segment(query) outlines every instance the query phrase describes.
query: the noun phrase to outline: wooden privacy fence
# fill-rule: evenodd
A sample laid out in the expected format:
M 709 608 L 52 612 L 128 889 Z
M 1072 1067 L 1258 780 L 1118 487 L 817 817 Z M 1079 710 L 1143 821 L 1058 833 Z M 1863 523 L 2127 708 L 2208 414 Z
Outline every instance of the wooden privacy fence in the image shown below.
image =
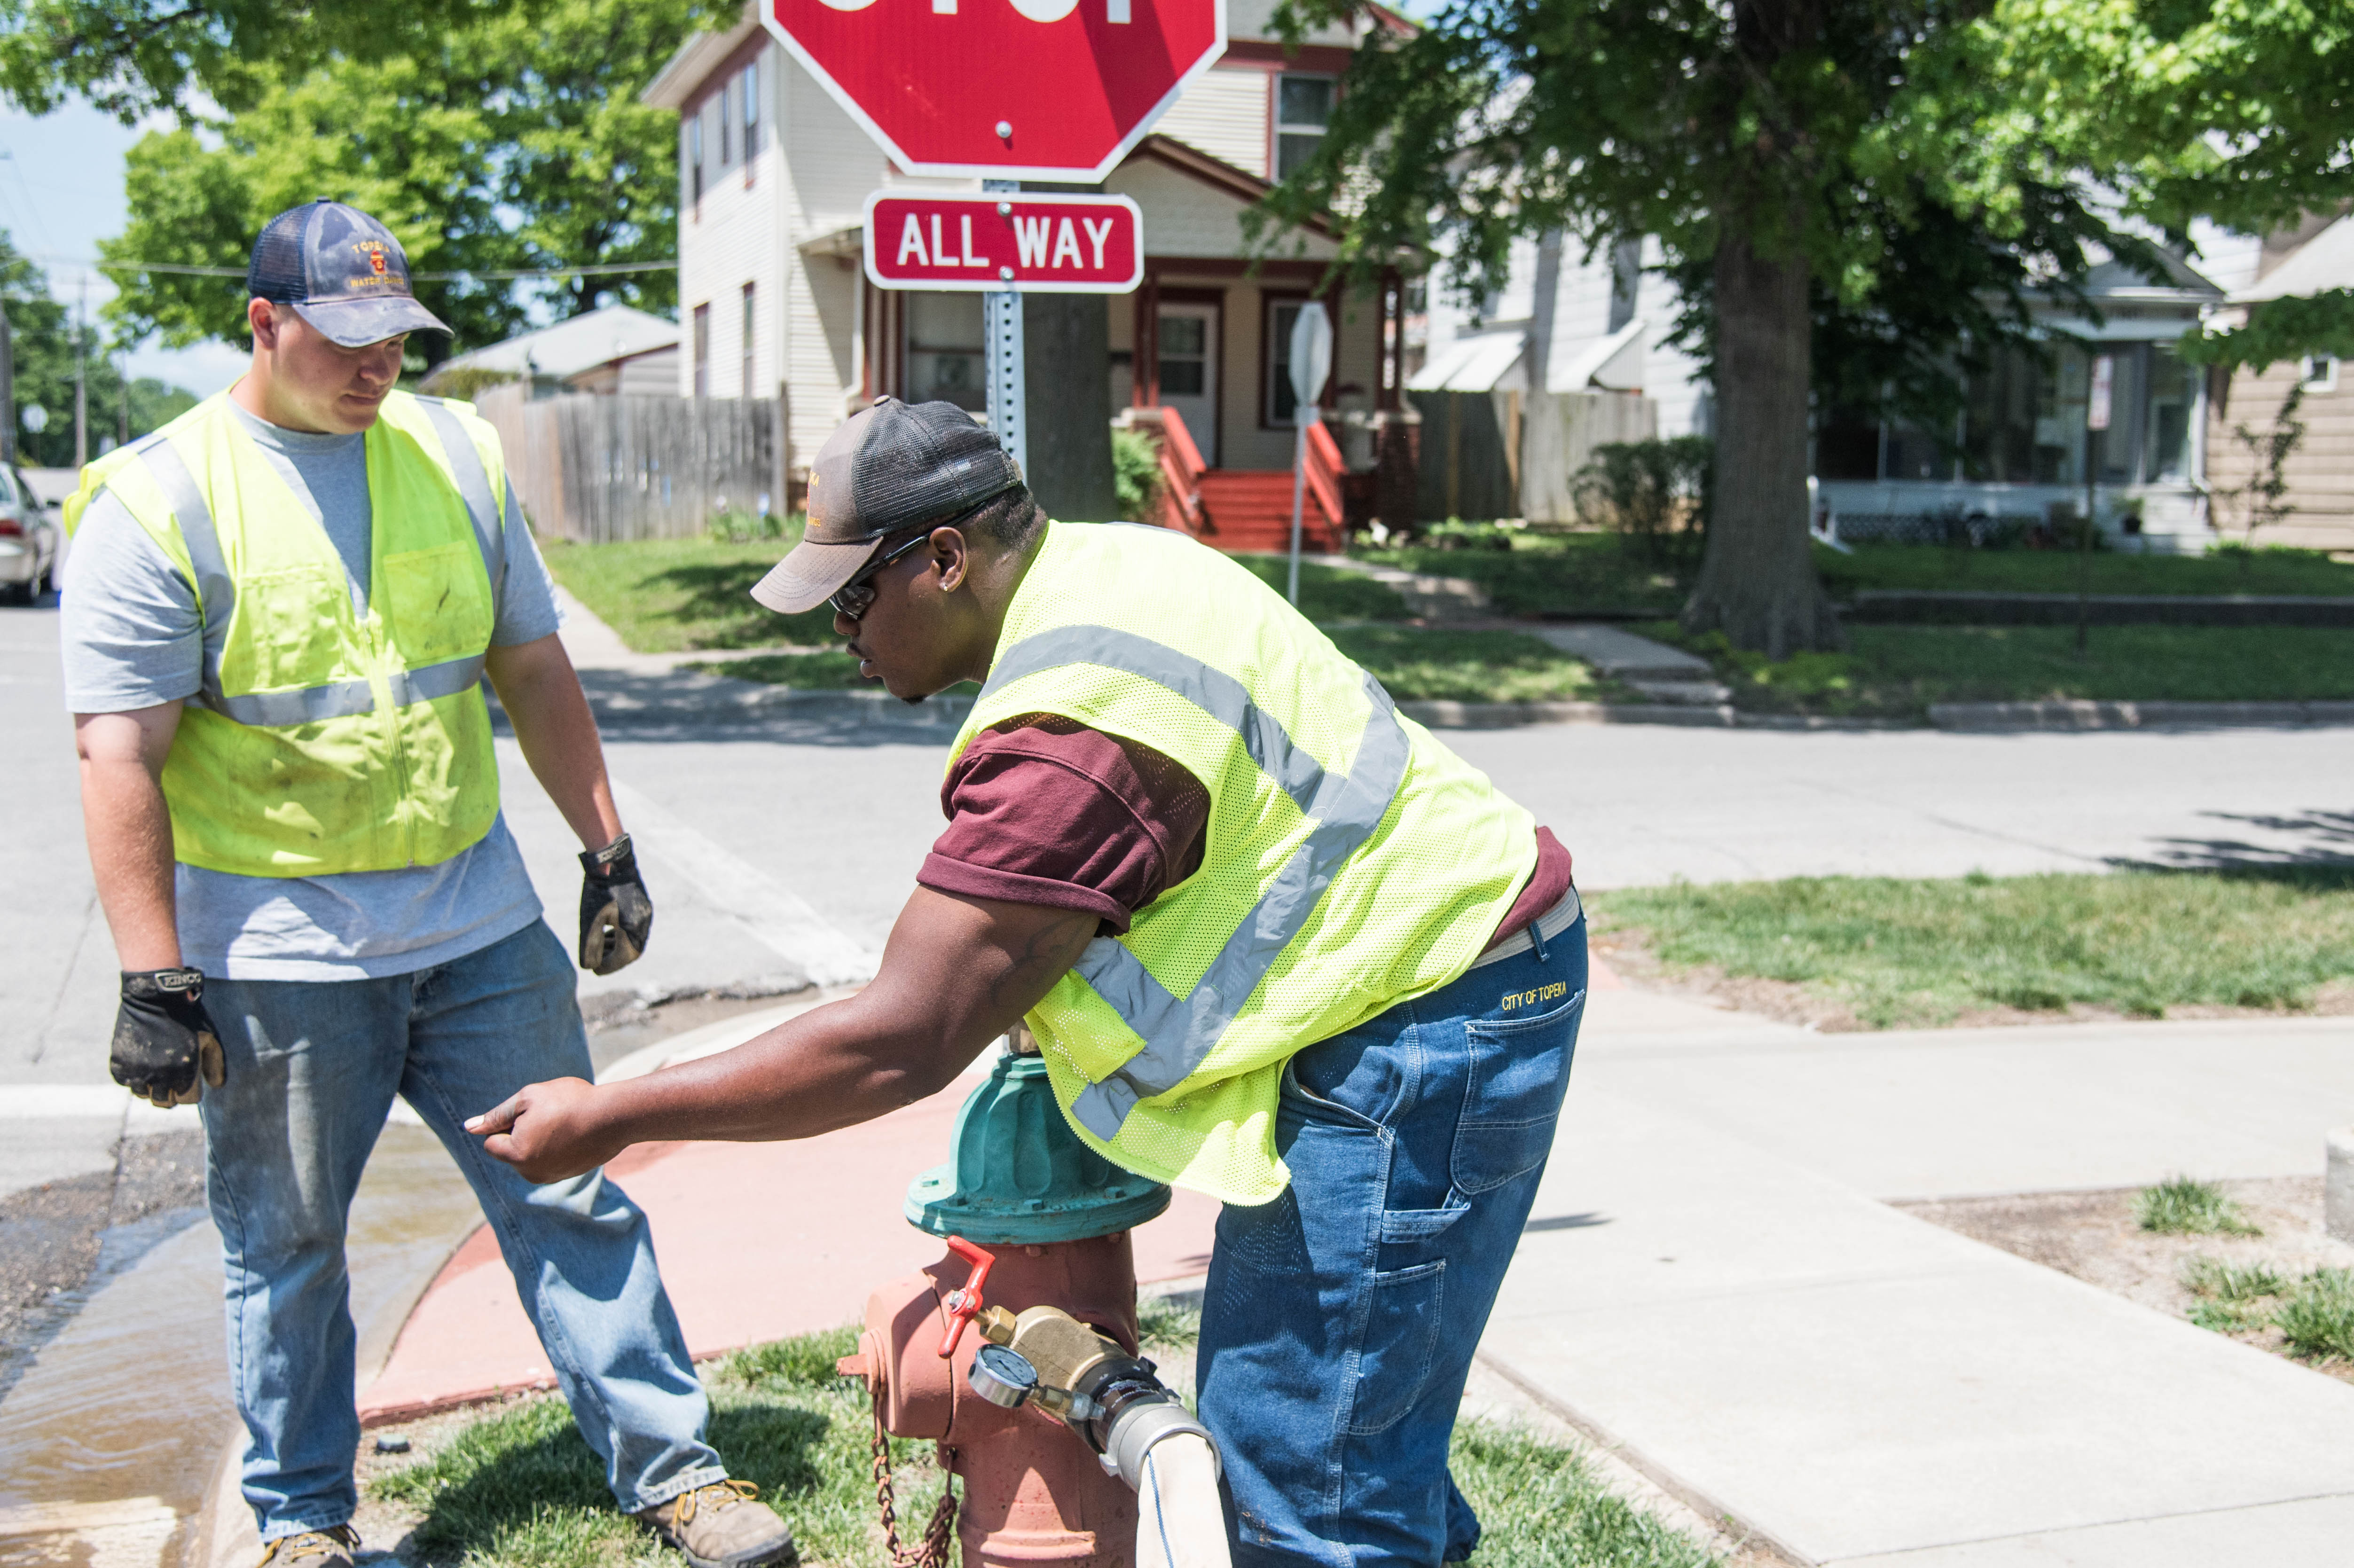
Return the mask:
M 779 404 L 773 399 L 696 399 L 658 397 L 567 395 L 534 400 L 521 386 L 493 388 L 478 399 L 479 411 L 498 429 L 515 490 L 536 532 L 545 536 L 594 543 L 697 535 L 720 513 L 775 511 L 782 506 Z

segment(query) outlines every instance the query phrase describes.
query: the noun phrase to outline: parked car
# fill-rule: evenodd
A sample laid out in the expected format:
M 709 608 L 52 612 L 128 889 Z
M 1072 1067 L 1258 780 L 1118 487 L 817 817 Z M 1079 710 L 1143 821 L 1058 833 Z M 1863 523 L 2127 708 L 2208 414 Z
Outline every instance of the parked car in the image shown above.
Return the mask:
M 61 534 L 20 471 L 0 464 L 0 591 L 18 604 L 34 604 L 54 580 Z

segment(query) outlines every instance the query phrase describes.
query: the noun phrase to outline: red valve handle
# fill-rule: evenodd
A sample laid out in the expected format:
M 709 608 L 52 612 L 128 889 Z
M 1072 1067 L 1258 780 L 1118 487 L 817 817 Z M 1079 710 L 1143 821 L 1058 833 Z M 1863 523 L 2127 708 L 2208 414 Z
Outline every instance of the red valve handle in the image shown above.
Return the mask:
M 950 1251 L 971 1263 L 972 1268 L 963 1287 L 949 1294 L 944 1304 L 949 1323 L 938 1354 L 944 1360 L 954 1354 L 966 1326 L 981 1310 L 983 1287 L 995 1261 L 994 1255 L 956 1235 L 946 1238 Z

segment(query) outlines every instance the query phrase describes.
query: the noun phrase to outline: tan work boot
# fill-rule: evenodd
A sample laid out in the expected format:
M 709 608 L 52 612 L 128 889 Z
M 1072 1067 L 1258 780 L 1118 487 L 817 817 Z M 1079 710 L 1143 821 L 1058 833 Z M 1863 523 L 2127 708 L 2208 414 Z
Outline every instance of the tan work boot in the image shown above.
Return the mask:
M 764 1568 L 798 1563 L 798 1552 L 789 1527 L 769 1509 L 758 1501 L 758 1486 L 739 1479 L 726 1479 L 697 1488 L 655 1507 L 640 1510 L 633 1516 L 653 1527 L 664 1541 L 683 1552 L 696 1568 Z
M 307 1531 L 277 1539 L 268 1544 L 257 1568 L 354 1568 L 353 1552 L 359 1547 L 361 1539 L 356 1530 L 347 1523 L 324 1530 Z

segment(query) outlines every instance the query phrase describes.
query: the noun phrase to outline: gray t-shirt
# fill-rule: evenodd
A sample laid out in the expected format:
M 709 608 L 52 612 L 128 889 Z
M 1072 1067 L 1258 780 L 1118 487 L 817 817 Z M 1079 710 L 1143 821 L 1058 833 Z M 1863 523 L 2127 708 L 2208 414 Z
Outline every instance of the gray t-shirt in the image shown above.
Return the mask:
M 338 980 L 410 973 L 474 952 L 531 925 L 541 908 L 502 813 L 482 840 L 438 865 L 310 877 L 250 877 L 180 864 L 176 870 L 176 915 L 184 962 L 213 975 L 239 980 Z M 61 634 L 67 706 L 76 714 L 130 711 L 192 696 L 202 685 L 202 624 L 193 590 L 168 557 L 110 492 L 92 501 L 72 539 L 63 580 Z M 355 606 L 365 613 L 370 584 L 372 513 L 366 481 L 364 436 L 308 435 L 269 425 L 232 403 L 232 410 L 334 545 L 350 577 Z M 550 582 L 510 484 L 505 509 L 504 572 L 493 588 L 495 647 L 538 641 L 561 625 Z

